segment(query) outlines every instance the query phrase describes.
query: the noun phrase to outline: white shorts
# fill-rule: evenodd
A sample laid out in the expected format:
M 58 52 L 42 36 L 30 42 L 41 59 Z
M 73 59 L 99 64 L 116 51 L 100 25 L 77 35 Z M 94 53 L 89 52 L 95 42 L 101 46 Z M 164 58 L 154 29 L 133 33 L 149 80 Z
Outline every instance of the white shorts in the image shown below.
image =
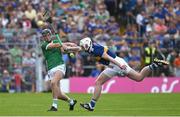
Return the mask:
M 52 80 L 56 71 L 60 71 L 64 74 L 62 75 L 65 75 L 66 69 L 66 68 L 65 64 L 61 64 L 63 65 L 59 65 L 49 70 L 47 75 L 45 79 L 47 80 L 45 81 L 50 80 Z
M 127 75 L 132 68 L 129 66 L 125 60 L 119 57 L 117 57 L 114 59 L 120 63 L 120 64 L 128 66 L 126 68 L 126 70 L 120 68 L 116 65 L 114 63 L 110 63 L 110 64 L 102 73 L 106 75 L 111 78 L 112 77 L 118 75 L 123 75 L 121 76 Z

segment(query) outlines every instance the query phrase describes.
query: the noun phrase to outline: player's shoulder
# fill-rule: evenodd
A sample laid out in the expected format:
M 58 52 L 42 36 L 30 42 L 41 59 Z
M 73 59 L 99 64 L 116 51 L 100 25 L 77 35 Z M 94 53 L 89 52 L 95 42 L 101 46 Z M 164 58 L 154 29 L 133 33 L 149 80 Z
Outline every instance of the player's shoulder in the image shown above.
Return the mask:
M 93 43 L 93 47 L 103 47 L 103 46 L 97 43 Z
M 41 43 L 41 45 L 49 43 L 46 41 L 41 41 L 40 45 Z
M 99 51 L 104 50 L 104 46 L 101 45 L 97 43 L 93 43 L 92 47 L 94 51 Z
M 44 46 L 48 45 L 48 42 L 46 41 L 42 41 L 40 45 L 41 45 L 41 48 L 46 47 Z

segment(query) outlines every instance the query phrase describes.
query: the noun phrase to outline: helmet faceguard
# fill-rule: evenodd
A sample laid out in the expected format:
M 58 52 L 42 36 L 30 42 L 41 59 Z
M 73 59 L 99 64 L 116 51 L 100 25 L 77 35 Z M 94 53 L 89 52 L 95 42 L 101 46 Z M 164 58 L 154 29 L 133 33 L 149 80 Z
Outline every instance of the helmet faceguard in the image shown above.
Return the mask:
M 88 37 L 81 39 L 80 42 L 80 46 L 84 48 L 85 51 L 88 51 L 92 46 L 92 40 Z
M 51 41 L 51 37 L 52 33 L 50 29 L 45 29 L 42 31 L 42 35 L 44 39 L 44 40 L 49 41 Z
M 44 29 L 42 32 L 43 37 L 44 36 L 48 34 L 50 34 L 51 36 L 52 33 L 50 29 Z

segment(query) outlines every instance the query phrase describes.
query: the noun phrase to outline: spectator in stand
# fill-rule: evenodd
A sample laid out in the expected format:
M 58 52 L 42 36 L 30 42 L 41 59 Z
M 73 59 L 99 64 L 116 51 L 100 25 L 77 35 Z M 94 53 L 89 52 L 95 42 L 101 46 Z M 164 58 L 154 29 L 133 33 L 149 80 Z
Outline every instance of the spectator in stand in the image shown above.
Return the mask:
M 83 65 L 86 66 L 87 68 L 84 68 L 84 73 L 83 76 L 90 76 L 92 70 L 91 70 L 92 68 L 91 67 L 93 66 L 94 69 L 94 66 L 93 65 L 95 65 L 95 61 L 92 58 L 91 56 L 89 56 L 88 54 L 84 53 L 81 54 L 82 58 L 85 58 L 83 59 Z M 91 68 L 91 69 L 90 69 Z
M 1 17 L 1 21 L 0 19 L 1 23 L 2 27 L 3 25 L 3 28 L 7 27 L 7 25 L 9 22 L 9 21 L 6 15 L 3 13 Z
M 5 70 L 3 71 L 3 75 L 1 79 L 0 78 L 1 82 L 1 86 L 2 84 L 1 89 L 1 91 L 4 92 L 9 92 L 10 88 L 10 84 L 12 79 L 9 73 L 9 71 Z
M 2 34 L 0 34 L 0 49 L 5 50 L 7 49 L 7 45 L 5 44 L 6 42 L 6 40 Z
M 18 72 L 20 71 L 15 71 L 14 76 L 13 77 L 15 82 L 15 86 L 16 92 L 20 93 L 21 92 L 22 80 L 22 75 Z
M 157 18 L 156 20 L 155 18 L 154 28 L 153 26 L 154 30 L 154 34 L 157 35 L 162 35 L 166 33 L 167 31 L 167 25 L 166 27 L 164 19 L 161 19 Z
M 103 66 L 97 62 L 96 63 L 95 62 L 96 66 L 91 72 L 90 76 L 94 78 L 95 78 L 102 72 L 103 68 Z
M 149 46 L 145 48 L 144 49 L 144 60 L 145 66 L 151 64 L 154 59 L 154 58 L 158 56 L 158 52 L 156 47 L 156 43 L 155 40 L 151 40 L 149 43 Z
M 134 16 L 136 16 L 143 11 L 145 11 L 145 6 L 144 2 L 146 1 L 141 0 L 137 0 L 136 6 L 134 7 L 133 11 L 132 11 Z
M 124 39 L 122 42 L 121 51 L 125 52 L 129 52 L 131 49 L 129 46 L 128 41 L 127 43 Z
M 111 16 L 115 16 L 117 14 L 118 4 L 118 0 L 104 0 L 105 5 L 106 3 L 107 9 L 110 13 Z
M 26 17 L 28 16 L 24 15 L 23 14 L 20 24 L 21 22 L 22 27 L 24 32 L 26 32 L 32 28 L 31 20 Z
M 77 59 L 75 63 L 74 64 L 73 66 L 72 64 L 72 71 L 75 77 L 76 76 L 82 76 L 84 72 L 82 60 L 81 59 Z
M 142 37 L 146 30 L 145 23 L 144 24 L 145 19 L 146 15 L 145 17 L 146 13 L 143 11 L 141 11 L 136 17 L 136 22 L 138 25 L 138 30 L 140 33 L 141 37 Z
M 125 20 L 125 24 L 127 25 L 128 24 L 134 24 L 135 22 L 135 16 L 134 16 L 132 11 L 133 11 L 136 5 L 137 1 L 138 0 L 124 0 L 119 3 L 119 8 L 120 12 L 119 12 L 121 17 Z
M 9 22 L 10 20 L 9 25 L 12 25 L 10 26 L 15 28 L 17 24 L 18 20 L 16 15 L 16 11 L 12 11 L 10 15 L 9 20 Z
M 22 60 L 22 65 L 24 70 L 27 69 L 31 69 L 35 67 L 35 62 L 36 62 L 35 58 L 32 57 L 32 53 L 30 51 L 28 52 L 24 52 Z
M 23 50 L 18 46 L 20 45 L 17 45 L 17 42 L 11 50 L 10 48 L 11 59 L 12 57 L 12 63 L 16 64 L 21 65 L 22 61 Z
M 169 67 L 167 68 L 169 68 L 166 73 L 167 74 L 170 76 L 174 76 L 175 75 L 174 70 L 174 63 L 176 56 L 177 58 L 177 54 L 176 50 L 172 50 L 167 56 L 166 60 L 170 63 Z
M 29 89 L 26 91 L 30 91 L 34 92 L 35 88 L 34 84 L 35 80 L 34 82 L 35 78 L 35 66 L 36 62 L 35 58 L 33 58 L 32 54 L 29 50 L 29 52 L 24 52 L 24 56 L 22 60 L 22 71 L 23 69 L 22 73 L 24 77 L 24 87 L 25 85 L 26 89 Z
M 175 71 L 175 75 L 176 77 L 180 77 L 180 52 L 175 59 L 173 65 L 174 63 Z
M 137 28 L 136 25 L 128 25 L 127 28 L 126 32 L 125 30 L 125 35 L 123 35 L 123 38 L 130 39 L 137 39 L 138 36 L 139 38 L 139 33 Z
M 35 72 L 33 70 L 29 70 L 28 69 L 27 74 L 26 73 L 24 77 L 23 75 L 23 91 L 28 92 L 34 92 L 35 90 Z
M 129 55 L 129 60 L 128 64 L 134 69 L 136 70 L 140 70 L 141 61 L 140 54 L 139 55 L 138 50 L 134 49 L 132 49 Z
M 1 70 L 0 68 L 1 71 L 0 72 L 3 73 L 4 69 L 5 69 L 9 70 L 11 61 L 10 60 L 9 54 L 4 50 L 0 50 L 0 57 L 1 55 L 0 60 L 0 64 Z
M 81 33 L 78 32 L 75 22 L 71 22 L 70 28 L 71 26 L 71 31 L 72 32 L 68 33 L 67 38 L 68 36 L 68 41 L 75 42 L 77 42 L 75 41 L 81 39 L 81 35 L 82 37 Z
M 103 20 L 108 21 L 108 20 L 110 16 L 109 11 L 106 10 L 106 7 L 104 3 L 103 2 L 99 2 L 101 3 L 97 4 L 95 18 L 96 18 L 100 20 Z
M 35 9 L 33 8 L 31 4 L 30 3 L 27 7 L 27 8 L 24 13 L 26 17 L 32 21 L 36 19 L 37 15 L 37 13 Z

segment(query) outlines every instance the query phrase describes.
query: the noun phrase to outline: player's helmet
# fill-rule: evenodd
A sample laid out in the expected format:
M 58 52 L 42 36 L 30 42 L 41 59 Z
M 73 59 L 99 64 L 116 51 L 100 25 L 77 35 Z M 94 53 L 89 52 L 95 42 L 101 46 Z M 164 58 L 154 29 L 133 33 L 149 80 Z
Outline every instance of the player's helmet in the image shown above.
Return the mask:
M 85 37 L 87 38 L 84 38 L 80 40 L 80 46 L 82 46 L 87 52 L 92 45 L 92 42 L 90 38 L 89 37 Z
M 52 33 L 50 29 L 45 29 L 42 31 L 42 35 L 45 35 L 50 34 L 51 36 Z

